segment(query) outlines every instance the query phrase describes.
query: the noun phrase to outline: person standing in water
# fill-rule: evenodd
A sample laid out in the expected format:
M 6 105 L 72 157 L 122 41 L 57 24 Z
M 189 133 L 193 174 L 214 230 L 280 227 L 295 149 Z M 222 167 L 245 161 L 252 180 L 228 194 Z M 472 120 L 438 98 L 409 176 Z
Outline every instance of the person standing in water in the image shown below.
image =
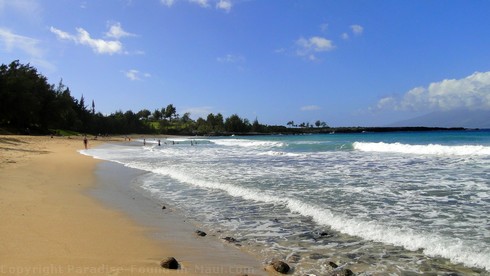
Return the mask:
M 83 140 L 85 148 L 86 149 L 88 149 L 88 140 L 86 135 L 85 135 Z

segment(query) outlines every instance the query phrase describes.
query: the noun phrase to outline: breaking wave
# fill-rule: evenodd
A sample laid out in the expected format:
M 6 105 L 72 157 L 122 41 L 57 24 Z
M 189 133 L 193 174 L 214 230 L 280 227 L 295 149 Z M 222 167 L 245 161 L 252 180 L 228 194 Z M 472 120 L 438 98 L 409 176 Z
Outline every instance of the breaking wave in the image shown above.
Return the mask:
M 372 142 L 353 142 L 353 149 L 366 152 L 376 152 L 397 153 L 410 154 L 433 155 L 445 155 L 468 156 L 485 156 L 490 155 L 490 147 L 481 145 L 463 145 L 453 146 L 436 144 L 420 145 L 414 145 L 398 143 Z

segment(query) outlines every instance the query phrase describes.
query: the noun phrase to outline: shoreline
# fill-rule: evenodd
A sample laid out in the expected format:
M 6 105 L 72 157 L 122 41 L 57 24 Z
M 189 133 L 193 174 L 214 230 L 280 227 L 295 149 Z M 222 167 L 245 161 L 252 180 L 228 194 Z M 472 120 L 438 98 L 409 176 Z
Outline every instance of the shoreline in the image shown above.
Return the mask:
M 220 240 L 213 235 L 201 237 L 196 234 L 196 230 L 204 230 L 198 228 L 194 222 L 188 219 L 176 209 L 162 201 L 152 197 L 147 193 L 143 192 L 139 186 L 139 178 L 149 173 L 108 161 L 101 161 L 97 166 L 95 174 L 100 184 L 88 190 L 88 193 L 109 208 L 118 210 L 126 214 L 139 225 L 142 225 L 151 230 L 146 233 L 151 239 L 155 239 L 162 243 L 165 248 L 171 251 L 176 259 L 189 264 L 184 269 L 194 275 L 220 274 L 225 275 L 267 275 L 260 263 L 258 257 L 254 256 Z M 212 258 L 208 255 L 212 251 Z
M 294 266 L 295 272 L 303 273 L 323 274 L 323 266 L 326 262 L 333 261 L 358 273 L 383 271 L 387 273 L 401 273 L 414 271 L 432 273 L 452 272 L 468 275 L 478 275 L 482 273 L 480 269 L 471 265 L 472 259 L 476 260 L 480 257 L 468 258 L 470 266 L 465 266 L 453 257 L 458 250 L 442 250 L 440 255 L 425 255 L 423 250 L 410 250 L 403 246 L 403 242 L 410 240 L 426 242 L 420 235 L 402 236 L 393 243 L 388 242 L 378 242 L 370 238 L 381 233 L 385 235 L 404 233 L 390 228 L 369 228 L 372 224 L 360 224 L 359 220 L 345 219 L 340 215 L 342 225 L 348 226 L 347 230 L 355 229 L 355 225 L 364 225 L 363 229 L 371 233 L 364 238 L 333 229 L 323 220 L 313 221 L 315 215 L 317 219 L 326 212 L 319 211 L 303 200 L 304 205 L 297 206 L 282 206 L 274 204 L 259 210 L 262 204 L 272 202 L 264 199 L 253 189 L 242 190 L 238 195 L 233 193 L 233 187 L 246 187 L 249 182 L 235 181 L 234 176 L 240 177 L 243 171 L 246 178 L 250 174 L 262 176 L 265 172 L 251 165 L 250 172 L 244 168 L 261 153 L 269 153 L 267 147 L 260 152 L 254 152 L 249 156 L 246 151 L 251 147 L 240 147 L 255 140 L 248 141 L 228 139 L 224 146 L 218 147 L 211 141 L 199 141 L 201 147 L 178 146 L 158 147 L 154 145 L 141 150 L 142 144 L 137 141 L 130 144 L 112 144 L 110 149 L 94 150 L 94 156 L 100 155 L 109 160 L 117 160 L 130 167 L 137 167 L 149 172 L 148 177 L 141 176 L 138 184 L 144 183 L 144 190 L 157 198 L 164 198 L 179 208 L 206 231 L 219 237 L 237 237 L 243 249 L 268 260 L 276 258 L 284 259 Z M 273 164 L 278 159 L 276 154 L 267 154 L 266 159 L 260 155 L 260 161 L 268 161 Z M 296 218 L 287 216 L 291 210 L 301 215 Z M 430 250 L 435 243 L 430 241 L 422 244 Z M 237 156 L 244 156 L 244 161 L 235 163 Z M 346 158 L 329 160 L 349 160 L 354 155 L 348 154 Z M 330 149 L 328 156 L 332 157 L 336 152 Z M 226 177 L 219 177 L 223 173 L 232 172 Z M 246 194 L 248 198 L 242 201 L 241 194 Z M 233 155 L 227 155 L 233 145 Z M 264 139 L 273 144 L 277 140 Z M 372 154 L 366 154 L 366 162 Z M 236 171 L 233 167 L 243 168 Z M 273 199 L 273 203 L 281 201 Z M 310 180 L 306 185 L 312 185 Z M 159 170 L 163 167 L 169 169 Z M 277 152 L 289 152 L 285 150 Z
M 90 191 L 100 186 L 95 173 L 102 161 L 81 154 L 77 151 L 83 149 L 83 136 L 72 139 L 61 137 L 0 135 L 0 174 L 2 181 L 0 188 L 0 212 L 4 222 L 0 227 L 0 275 L 78 275 L 143 275 L 154 274 L 177 275 L 208 275 L 225 274 L 242 275 L 243 271 L 225 271 L 224 265 L 239 267 L 235 258 L 218 259 L 209 252 L 209 246 L 225 247 L 209 239 L 203 240 L 206 247 L 183 234 L 188 232 L 176 229 L 177 233 L 167 233 L 167 239 L 151 238 L 156 229 L 151 226 L 143 225 L 121 210 L 108 207 L 105 203 L 90 195 Z M 167 270 L 160 267 L 159 261 L 174 255 L 181 264 L 181 270 Z M 261 275 L 266 274 L 258 259 L 254 266 L 246 271 L 248 275 Z M 89 140 L 89 148 L 110 141 L 124 141 L 120 138 L 99 138 L 99 140 Z M 178 246 L 187 244 L 196 248 L 185 247 L 177 254 L 169 244 L 169 240 L 175 240 Z M 229 247 L 239 256 L 244 253 Z M 178 237 L 187 237 L 179 244 Z M 207 268 L 198 264 L 213 264 Z M 176 220 L 181 219 L 175 214 Z M 221 264 L 221 270 L 216 264 Z

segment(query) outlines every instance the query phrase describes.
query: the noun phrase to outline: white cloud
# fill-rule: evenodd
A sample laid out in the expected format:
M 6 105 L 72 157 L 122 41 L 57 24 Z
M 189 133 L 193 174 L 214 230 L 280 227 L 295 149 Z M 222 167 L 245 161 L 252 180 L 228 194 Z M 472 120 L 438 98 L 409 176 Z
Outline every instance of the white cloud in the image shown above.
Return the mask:
M 130 70 L 126 71 L 123 71 L 126 77 L 132 81 L 142 80 L 143 76 L 145 78 L 148 78 L 152 76 L 148 73 L 141 73 L 140 71 L 133 69 Z
M 108 54 L 110 55 L 123 53 L 123 46 L 119 39 L 123 37 L 134 36 L 134 34 L 131 34 L 123 30 L 119 23 L 116 23 L 111 26 L 106 34 L 107 37 L 113 38 L 113 40 L 96 39 L 91 37 L 89 33 L 85 29 L 81 28 L 76 28 L 77 32 L 76 35 L 68 33 L 53 27 L 50 28 L 50 31 L 56 35 L 59 39 L 72 41 L 78 44 L 89 46 L 95 52 L 99 54 Z
M 139 72 L 140 71 L 134 70 L 133 69 L 125 72 L 124 72 L 126 77 L 131 80 L 133 81 L 138 80 L 139 80 L 141 79 L 137 76 Z
M 200 6 L 205 8 L 209 7 L 209 5 L 208 0 L 189 0 L 189 2 L 198 4 Z
M 309 106 L 304 106 L 299 109 L 302 111 L 311 111 L 320 110 L 321 108 L 319 106 L 315 105 L 307 105 Z
M 109 30 L 106 34 L 107 37 L 112 38 L 119 39 L 123 37 L 135 36 L 134 34 L 130 33 L 127 32 L 123 30 L 120 23 L 115 23 L 110 26 Z
M 287 51 L 287 49 L 283 48 L 277 48 L 279 49 L 275 49 L 274 52 L 274 53 L 281 54 L 286 53 Z
M 215 2 L 216 4 L 214 5 L 216 9 L 225 11 L 226 12 L 230 12 L 233 6 L 232 1 L 233 0 L 181 0 L 178 2 L 187 2 L 192 4 L 196 4 L 201 7 L 203 8 L 207 8 L 211 7 Z M 164 5 L 168 7 L 172 7 L 177 1 L 178 0 L 160 0 L 160 2 Z
M 222 57 L 218 57 L 217 60 L 218 61 L 222 63 L 238 63 L 245 62 L 245 58 L 244 57 L 239 55 L 228 54 Z
M 221 9 L 227 12 L 231 12 L 230 11 L 232 7 L 232 4 L 230 0 L 218 0 L 220 1 L 216 4 L 216 8 L 219 9 Z
M 332 50 L 334 47 L 332 41 L 321 37 L 313 37 L 309 39 L 308 47 L 315 49 L 314 50 L 314 51 L 319 52 Z
M 171 7 L 174 3 L 176 1 L 172 0 L 161 0 L 161 3 L 166 6 L 169 7 Z
M 16 34 L 7 29 L 0 28 L 0 41 L 3 46 L 5 51 L 10 52 L 15 49 L 19 49 L 31 56 L 39 58 L 43 55 L 43 51 L 39 47 L 39 41 L 36 39 Z
M 315 53 L 330 51 L 334 49 L 335 47 L 332 41 L 322 37 L 315 36 L 308 39 L 303 38 L 303 37 L 297 40 L 296 43 L 297 48 L 296 53 L 299 56 L 305 57 L 311 60 L 317 60 Z
M 351 25 L 350 27 L 352 31 L 353 34 L 356 35 L 361 35 L 363 33 L 364 29 L 365 28 L 360 25 L 354 24 L 356 25 Z
M 183 113 L 190 113 L 192 118 L 196 119 L 200 117 L 206 119 L 209 114 L 213 112 L 213 107 L 209 106 L 204 106 L 200 107 L 193 107 L 187 108 L 183 110 Z
M 25 0 L 21 1 L 17 0 L 0 0 L 0 14 L 5 11 L 9 12 L 12 11 L 22 15 L 30 20 L 36 20 L 41 18 L 42 13 L 42 9 L 37 0 Z
M 14 51 L 19 50 L 24 53 L 28 55 L 29 62 L 34 65 L 41 67 L 49 71 L 55 71 L 57 67 L 45 59 L 45 52 L 40 46 L 41 42 L 38 40 L 30 37 L 24 36 L 14 33 L 9 30 L 0 27 L 0 48 L 1 46 L 0 52 L 3 51 L 9 53 L 14 53 L 15 56 L 19 56 L 19 53 Z
M 77 42 L 83 45 L 86 45 L 92 48 L 95 53 L 102 54 L 108 54 L 112 55 L 113 54 L 122 52 L 122 43 L 117 40 L 110 40 L 96 39 L 92 38 L 88 32 L 82 28 L 77 28 L 78 35 L 77 36 Z
M 473 110 L 490 109 L 490 71 L 488 72 L 476 72 L 471 75 L 461 79 L 446 79 L 442 81 L 432 83 L 427 87 L 416 87 L 405 93 L 401 98 L 393 97 L 386 97 L 378 101 L 377 106 L 371 109 L 380 110 L 417 111 L 445 111 L 462 109 Z
M 380 99 L 377 104 L 375 108 L 371 107 L 370 110 L 374 111 L 375 110 L 390 109 L 394 109 L 396 105 L 396 101 L 394 97 L 386 97 L 381 99 Z
M 358 36 L 362 34 L 364 30 L 364 27 L 360 25 L 355 24 L 350 26 L 351 31 L 354 36 Z M 348 40 L 350 37 L 349 33 L 345 32 L 341 34 L 341 38 L 344 40 Z
M 71 40 L 75 42 L 77 41 L 75 36 L 72 35 L 66 32 L 60 30 L 53 27 L 50 27 L 50 31 L 56 35 L 59 39 L 66 40 Z

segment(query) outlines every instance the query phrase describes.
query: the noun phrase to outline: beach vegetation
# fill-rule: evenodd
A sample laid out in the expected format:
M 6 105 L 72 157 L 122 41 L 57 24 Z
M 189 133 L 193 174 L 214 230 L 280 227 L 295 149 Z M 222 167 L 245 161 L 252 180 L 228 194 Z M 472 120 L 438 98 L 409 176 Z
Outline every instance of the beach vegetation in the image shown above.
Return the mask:
M 178 115 L 176 112 L 176 108 L 172 105 L 174 104 L 168 104 L 166 108 L 162 108 L 162 114 L 164 114 L 164 118 L 167 119 L 171 120 L 179 116 Z
M 148 120 L 150 117 L 152 113 L 147 109 L 142 109 L 144 110 L 140 110 L 137 114 L 139 116 L 140 120 Z
M 237 114 L 233 114 L 225 120 L 224 126 L 226 131 L 228 132 L 237 133 L 244 133 L 250 131 L 251 127 L 250 123 L 247 119 L 243 119 L 239 116 Z
M 73 131 L 66 130 L 62 129 L 50 129 L 50 132 L 57 135 L 58 136 L 75 136 L 80 135 L 80 133 Z

